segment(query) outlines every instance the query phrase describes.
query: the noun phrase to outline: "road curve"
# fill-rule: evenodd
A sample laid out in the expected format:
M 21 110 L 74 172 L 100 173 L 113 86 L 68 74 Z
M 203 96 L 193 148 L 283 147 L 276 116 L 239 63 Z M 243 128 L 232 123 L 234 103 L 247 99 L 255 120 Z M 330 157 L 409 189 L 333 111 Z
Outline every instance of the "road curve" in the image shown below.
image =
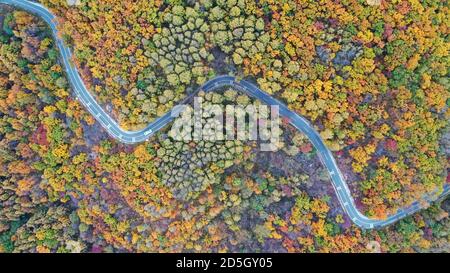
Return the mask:
M 364 215 L 357 209 L 347 184 L 331 152 L 324 143 L 319 134 L 305 118 L 290 110 L 286 106 L 251 83 L 244 80 L 238 81 L 233 76 L 223 75 L 210 80 L 197 90 L 211 92 L 222 86 L 232 86 L 248 95 L 258 99 L 269 105 L 279 105 L 280 115 L 288 119 L 293 126 L 308 137 L 316 149 L 320 159 L 327 170 L 340 204 L 354 224 L 364 229 L 378 228 L 389 225 L 421 209 L 421 201 L 416 201 L 384 219 L 373 219 Z M 50 26 L 60 53 L 65 70 L 77 98 L 112 137 L 121 142 L 131 144 L 145 141 L 162 128 L 171 122 L 173 118 L 170 111 L 150 124 L 144 129 L 137 131 L 127 131 L 122 129 L 115 120 L 106 113 L 87 89 L 76 68 L 71 61 L 72 55 L 70 49 L 66 47 L 59 34 L 55 17 L 48 9 L 37 3 L 25 0 L 0 0 L 1 3 L 15 6 L 39 16 Z M 437 189 L 433 192 L 422 197 L 423 201 L 430 202 L 450 194 L 450 185 L 446 183 L 443 188 Z

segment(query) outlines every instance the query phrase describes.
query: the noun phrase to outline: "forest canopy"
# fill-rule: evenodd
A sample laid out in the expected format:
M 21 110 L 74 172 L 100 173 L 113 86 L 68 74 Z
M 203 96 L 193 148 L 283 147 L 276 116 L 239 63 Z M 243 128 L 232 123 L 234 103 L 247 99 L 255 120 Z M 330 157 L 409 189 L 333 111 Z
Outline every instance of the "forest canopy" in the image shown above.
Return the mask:
M 147 1 L 79 1 L 79 5 L 70 5 L 64 0 L 41 0 L 57 16 L 63 37 L 74 53 L 74 62 L 90 91 L 125 130 L 140 129 L 169 110 L 203 83 L 217 75 L 228 74 L 249 80 L 311 121 L 335 156 L 360 210 L 370 217 L 383 218 L 448 183 L 450 94 L 449 89 L 449 8 L 446 0 L 427 1 L 407 0 L 383 1 L 344 0 L 340 1 L 253 0 Z M 312 145 L 306 137 L 284 122 L 281 134 L 287 145 L 276 153 L 261 153 L 254 142 L 176 143 L 164 129 L 145 143 L 126 145 L 113 140 L 75 98 L 65 74 L 50 29 L 42 20 L 23 11 L 0 4 L 0 252 L 177 252 L 184 251 L 215 252 L 219 251 L 352 252 L 447 251 L 450 226 L 448 198 L 383 230 L 364 231 L 355 226 L 340 207 L 328 177 Z M 254 103 L 253 99 L 238 95 L 236 90 L 226 89 L 205 100 L 232 103 Z

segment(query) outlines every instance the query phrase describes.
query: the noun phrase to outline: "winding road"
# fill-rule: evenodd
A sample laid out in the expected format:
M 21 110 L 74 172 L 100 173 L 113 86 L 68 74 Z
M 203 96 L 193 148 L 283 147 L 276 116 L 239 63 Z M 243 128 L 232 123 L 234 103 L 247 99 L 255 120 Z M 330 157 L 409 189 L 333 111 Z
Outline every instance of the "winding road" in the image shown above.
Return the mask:
M 385 219 L 372 219 L 362 214 L 356 207 L 347 184 L 331 152 L 324 143 L 319 134 L 305 118 L 290 110 L 286 106 L 251 83 L 244 80 L 238 81 L 233 76 L 223 75 L 215 78 L 207 82 L 199 89 L 209 93 L 223 86 L 232 86 L 248 95 L 258 99 L 269 105 L 279 105 L 280 115 L 288 119 L 293 126 L 308 137 L 316 149 L 320 159 L 327 170 L 340 204 L 351 220 L 358 226 L 364 229 L 378 228 L 389 225 L 421 209 L 421 202 L 417 201 L 399 210 Z M 112 137 L 121 142 L 129 144 L 142 142 L 148 139 L 159 130 L 171 122 L 173 118 L 170 111 L 150 124 L 144 129 L 137 131 L 124 131 L 113 118 L 106 113 L 87 89 L 76 68 L 71 61 L 72 55 L 70 49 L 66 47 L 58 31 L 55 16 L 45 7 L 37 3 L 25 0 L 0 0 L 1 3 L 15 6 L 39 16 L 50 26 L 59 50 L 66 72 L 77 98 Z M 450 193 L 450 186 L 447 182 L 443 188 L 438 189 L 434 192 L 423 196 L 423 201 L 430 202 L 444 197 Z

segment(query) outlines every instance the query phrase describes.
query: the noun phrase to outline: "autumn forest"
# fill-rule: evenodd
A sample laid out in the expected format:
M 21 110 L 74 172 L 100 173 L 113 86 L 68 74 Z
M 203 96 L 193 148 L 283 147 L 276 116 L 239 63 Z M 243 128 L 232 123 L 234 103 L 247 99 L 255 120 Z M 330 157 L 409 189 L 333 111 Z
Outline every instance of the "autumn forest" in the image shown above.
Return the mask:
M 139 130 L 165 113 L 215 75 L 228 74 L 251 81 L 312 123 L 332 152 L 349 185 L 359 210 L 368 216 L 382 219 L 450 182 L 448 171 L 450 158 L 449 5 L 445 0 L 306 0 L 187 0 L 80 1 L 76 6 L 65 0 L 40 0 L 57 16 L 61 35 L 73 51 L 73 60 L 85 84 L 101 105 L 126 130 Z M 0 3 L 0 252 L 421 252 L 450 252 L 450 198 L 431 203 L 420 202 L 424 209 L 385 228 L 367 231 L 354 225 L 340 205 L 326 171 L 309 139 L 282 119 L 280 136 L 285 144 L 276 152 L 259 151 L 257 141 L 185 142 L 175 141 L 166 127 L 141 144 L 129 145 L 113 140 L 76 98 L 65 73 L 51 30 L 38 16 Z M 216 93 L 200 93 L 206 104 L 259 104 L 256 100 L 226 86 Z

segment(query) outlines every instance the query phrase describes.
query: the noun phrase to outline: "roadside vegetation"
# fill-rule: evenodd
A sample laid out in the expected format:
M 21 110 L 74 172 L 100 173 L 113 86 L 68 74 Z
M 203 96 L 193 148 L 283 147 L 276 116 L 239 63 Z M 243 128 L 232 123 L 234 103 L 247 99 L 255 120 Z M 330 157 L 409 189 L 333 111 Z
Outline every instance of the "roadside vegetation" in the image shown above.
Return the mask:
M 294 110 L 311 120 L 334 153 L 358 201 L 357 206 L 371 216 L 382 217 L 448 182 L 448 130 L 449 104 L 447 20 L 448 6 L 445 1 L 395 1 L 372 6 L 363 1 L 207 1 L 136 1 L 131 4 L 120 1 L 90 1 L 68 8 L 67 1 L 43 0 L 43 4 L 51 8 L 60 18 L 65 39 L 73 46 L 78 67 L 89 88 L 126 129 L 137 129 L 164 113 L 203 82 L 217 74 L 228 73 L 252 79 L 264 90 L 283 100 Z M 120 144 L 111 140 L 85 109 L 73 98 L 49 30 L 42 21 L 24 12 L 0 5 L 0 250 L 5 252 L 224 251 L 354 252 L 447 251 L 450 226 L 448 199 L 382 230 L 362 231 L 351 223 L 340 207 L 326 174 L 308 140 L 284 122 L 282 136 L 286 145 L 276 152 L 259 152 L 257 143 L 232 141 L 220 143 L 176 143 L 165 129 L 147 142 L 133 146 Z M 219 93 L 206 100 L 250 103 L 251 99 L 244 96 L 228 98 Z

